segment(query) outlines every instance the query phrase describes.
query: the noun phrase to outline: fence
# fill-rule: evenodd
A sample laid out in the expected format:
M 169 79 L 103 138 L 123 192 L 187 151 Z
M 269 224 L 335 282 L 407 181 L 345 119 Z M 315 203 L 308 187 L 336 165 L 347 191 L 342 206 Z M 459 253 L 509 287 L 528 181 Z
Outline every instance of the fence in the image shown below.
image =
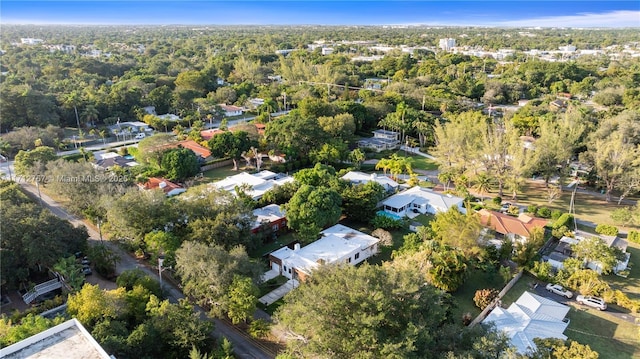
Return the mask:
M 228 160 L 224 160 L 212 163 L 207 164 L 203 166 L 201 166 L 201 172 L 204 172 L 209 170 L 226 166 L 233 164 L 233 161 L 230 159 L 226 159 Z
M 468 327 L 472 327 L 484 320 L 490 311 L 494 309 L 501 302 L 501 298 L 516 284 L 523 274 L 523 270 L 520 270 L 505 286 L 499 293 L 497 297 L 472 321 Z

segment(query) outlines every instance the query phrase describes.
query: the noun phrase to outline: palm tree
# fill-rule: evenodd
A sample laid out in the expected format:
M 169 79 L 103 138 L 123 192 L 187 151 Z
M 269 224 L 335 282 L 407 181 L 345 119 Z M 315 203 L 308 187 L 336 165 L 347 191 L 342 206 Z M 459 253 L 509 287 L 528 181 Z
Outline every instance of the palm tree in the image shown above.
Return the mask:
M 81 114 L 81 116 L 85 121 L 85 123 L 91 123 L 93 126 L 93 121 L 97 120 L 99 115 L 99 113 L 97 109 L 92 105 L 87 105 Z
M 484 201 L 484 194 L 488 192 L 490 190 L 491 186 L 491 178 L 485 173 L 481 173 L 476 176 L 475 180 L 475 184 L 473 188 L 476 192 L 477 191 L 480 196 L 482 201 Z
M 512 201 L 516 201 L 518 192 L 520 192 L 522 188 L 523 183 L 523 179 L 519 176 L 515 175 L 511 175 L 513 176 L 508 177 L 506 183 L 505 183 L 508 190 L 512 192 Z

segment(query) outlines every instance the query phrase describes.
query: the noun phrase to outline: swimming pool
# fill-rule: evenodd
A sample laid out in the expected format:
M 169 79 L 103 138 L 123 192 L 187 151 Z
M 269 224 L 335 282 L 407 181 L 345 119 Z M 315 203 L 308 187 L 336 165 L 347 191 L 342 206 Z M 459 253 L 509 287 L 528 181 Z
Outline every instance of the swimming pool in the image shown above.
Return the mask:
M 404 219 L 400 216 L 396 214 L 381 210 L 375 213 L 378 215 L 385 216 L 386 216 L 395 220 L 400 220 Z

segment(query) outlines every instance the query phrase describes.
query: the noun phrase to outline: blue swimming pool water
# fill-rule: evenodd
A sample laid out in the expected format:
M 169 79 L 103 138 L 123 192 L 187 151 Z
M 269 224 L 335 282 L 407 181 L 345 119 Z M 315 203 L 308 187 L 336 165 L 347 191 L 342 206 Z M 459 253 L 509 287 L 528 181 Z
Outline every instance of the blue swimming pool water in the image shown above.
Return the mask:
M 403 218 L 396 214 L 384 211 L 383 212 L 382 210 L 377 212 L 377 215 L 380 215 L 389 217 L 395 220 L 403 220 L 401 219 Z
M 131 155 L 126 155 L 122 157 L 126 158 L 124 159 L 128 159 L 132 160 L 135 158 Z

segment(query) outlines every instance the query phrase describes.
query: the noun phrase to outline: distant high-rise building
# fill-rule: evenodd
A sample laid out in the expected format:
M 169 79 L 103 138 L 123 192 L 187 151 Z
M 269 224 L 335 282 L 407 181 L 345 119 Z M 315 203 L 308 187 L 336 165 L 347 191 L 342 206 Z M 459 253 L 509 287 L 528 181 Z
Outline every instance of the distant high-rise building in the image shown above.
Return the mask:
M 447 51 L 448 51 L 455 47 L 456 46 L 456 42 L 455 39 L 451 38 L 444 38 L 439 40 L 439 46 L 442 50 Z

